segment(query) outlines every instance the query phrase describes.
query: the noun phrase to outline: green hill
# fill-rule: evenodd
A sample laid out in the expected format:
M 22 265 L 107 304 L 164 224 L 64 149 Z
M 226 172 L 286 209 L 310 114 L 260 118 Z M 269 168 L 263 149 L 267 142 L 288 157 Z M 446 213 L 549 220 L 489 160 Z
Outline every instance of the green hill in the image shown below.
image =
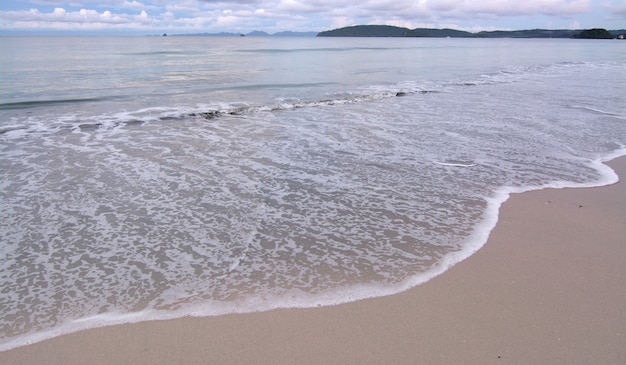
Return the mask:
M 582 39 L 612 39 L 617 37 L 605 29 L 597 28 L 592 28 L 594 29 L 585 30 L 581 32 L 576 34 L 572 37 Z
M 506 31 L 485 31 L 474 33 L 451 29 L 439 29 L 421 28 L 411 29 L 400 27 L 381 25 L 358 25 L 320 32 L 316 35 L 319 37 L 440 37 L 463 38 L 615 38 L 621 34 L 625 34 L 626 30 L 615 30 L 607 31 L 603 29 L 577 30 L 560 30 L 538 29 Z
M 450 37 L 461 38 L 476 37 L 476 34 L 464 31 L 449 29 L 441 29 L 419 28 L 414 29 L 406 31 L 404 36 L 409 37 L 439 37 L 443 38 Z
M 536 29 L 529 30 L 500 31 L 490 31 L 488 32 L 484 31 L 475 34 L 479 37 L 488 38 L 570 38 L 578 31 L 574 30 L 558 30 Z
M 317 37 L 403 37 L 404 35 L 409 29 L 400 27 L 381 25 L 358 25 L 354 26 L 346 27 L 333 30 L 325 31 L 318 33 Z

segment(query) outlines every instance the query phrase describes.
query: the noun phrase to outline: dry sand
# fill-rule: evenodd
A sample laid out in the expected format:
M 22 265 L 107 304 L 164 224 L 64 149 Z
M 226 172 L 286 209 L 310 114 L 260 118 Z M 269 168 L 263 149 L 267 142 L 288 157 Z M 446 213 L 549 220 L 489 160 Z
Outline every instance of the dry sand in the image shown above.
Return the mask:
M 485 247 L 476 254 L 430 282 L 401 294 L 331 307 L 308 309 L 276 310 L 271 312 L 149 322 L 89 330 L 0 353 L 0 364 L 11 364 L 626 364 L 626 184 L 621 182 L 608 187 L 581 189 L 550 189 L 515 195 L 502 207 L 499 222 Z M 609 163 L 622 177 L 626 177 L 626 158 L 620 158 Z

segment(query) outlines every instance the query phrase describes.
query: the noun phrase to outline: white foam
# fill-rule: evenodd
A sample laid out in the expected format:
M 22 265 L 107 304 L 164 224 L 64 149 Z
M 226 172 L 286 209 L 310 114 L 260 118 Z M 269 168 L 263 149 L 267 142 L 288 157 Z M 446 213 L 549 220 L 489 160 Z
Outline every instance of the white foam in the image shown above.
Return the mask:
M 435 161 L 436 164 L 444 166 L 457 167 L 473 167 L 477 165 L 474 163 L 457 163 L 441 162 Z
M 579 105 L 572 105 L 571 107 L 576 109 L 580 109 L 588 111 L 599 114 L 604 115 L 623 120 L 626 120 L 626 116 L 621 115 L 614 112 L 607 111 L 592 107 Z
M 171 311 L 163 311 L 152 309 L 128 313 L 108 313 L 85 317 L 70 321 L 52 329 L 5 340 L 0 345 L 0 351 L 4 351 L 17 347 L 41 341 L 65 334 L 92 328 L 151 320 L 160 320 L 178 318 L 186 316 L 210 316 L 231 313 L 253 312 L 288 307 L 313 307 L 339 304 L 369 298 L 395 294 L 417 286 L 443 273 L 454 265 L 466 259 L 479 250 L 486 242 L 498 219 L 498 213 L 502 204 L 509 198 L 510 194 L 546 188 L 586 187 L 606 185 L 617 182 L 618 178 L 614 171 L 602 162 L 626 155 L 626 148 L 623 146 L 611 153 L 586 162 L 600 173 L 599 179 L 593 182 L 577 183 L 556 181 L 539 186 L 503 187 L 497 190 L 487 201 L 487 205 L 482 218 L 462 245 L 462 249 L 448 254 L 440 260 L 438 264 L 426 272 L 412 276 L 395 285 L 358 284 L 340 287 L 312 295 L 296 290 L 292 290 L 275 296 L 267 295 L 261 298 L 250 297 L 234 302 L 223 302 L 207 300 L 200 304 L 182 305 L 180 309 Z M 236 261 L 229 267 L 230 271 L 235 270 L 240 261 Z

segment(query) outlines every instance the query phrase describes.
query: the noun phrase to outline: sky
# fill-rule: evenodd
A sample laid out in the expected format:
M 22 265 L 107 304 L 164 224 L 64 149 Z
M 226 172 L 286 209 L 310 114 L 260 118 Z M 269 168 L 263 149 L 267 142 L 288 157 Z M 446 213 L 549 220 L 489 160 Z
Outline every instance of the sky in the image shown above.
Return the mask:
M 179 1 L 147 0 L 2 0 L 0 6 L 0 34 L 121 34 L 136 35 L 157 34 L 214 33 L 223 32 L 246 33 L 257 30 L 273 33 L 281 31 L 323 31 L 352 25 L 373 24 L 394 25 L 412 29 L 420 27 L 435 28 L 450 28 L 471 31 L 491 30 L 548 29 L 584 29 L 596 27 L 611 29 L 626 29 L 626 0 L 362 0 L 183 0 Z

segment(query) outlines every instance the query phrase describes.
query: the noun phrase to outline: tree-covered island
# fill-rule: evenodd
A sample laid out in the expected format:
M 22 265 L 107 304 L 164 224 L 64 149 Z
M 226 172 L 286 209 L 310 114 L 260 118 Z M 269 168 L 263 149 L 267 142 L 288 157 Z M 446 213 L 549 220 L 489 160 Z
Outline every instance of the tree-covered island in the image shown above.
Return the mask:
M 402 27 L 383 25 L 357 25 L 321 32 L 316 35 L 319 37 L 413 37 L 466 38 L 576 38 L 597 39 L 618 38 L 618 36 L 626 33 L 626 30 L 613 30 L 609 31 L 605 29 L 597 28 L 586 30 L 570 30 L 564 29 L 558 30 L 538 29 L 506 31 L 483 31 L 475 33 L 465 31 L 450 29 L 440 29 L 422 28 L 410 29 Z

